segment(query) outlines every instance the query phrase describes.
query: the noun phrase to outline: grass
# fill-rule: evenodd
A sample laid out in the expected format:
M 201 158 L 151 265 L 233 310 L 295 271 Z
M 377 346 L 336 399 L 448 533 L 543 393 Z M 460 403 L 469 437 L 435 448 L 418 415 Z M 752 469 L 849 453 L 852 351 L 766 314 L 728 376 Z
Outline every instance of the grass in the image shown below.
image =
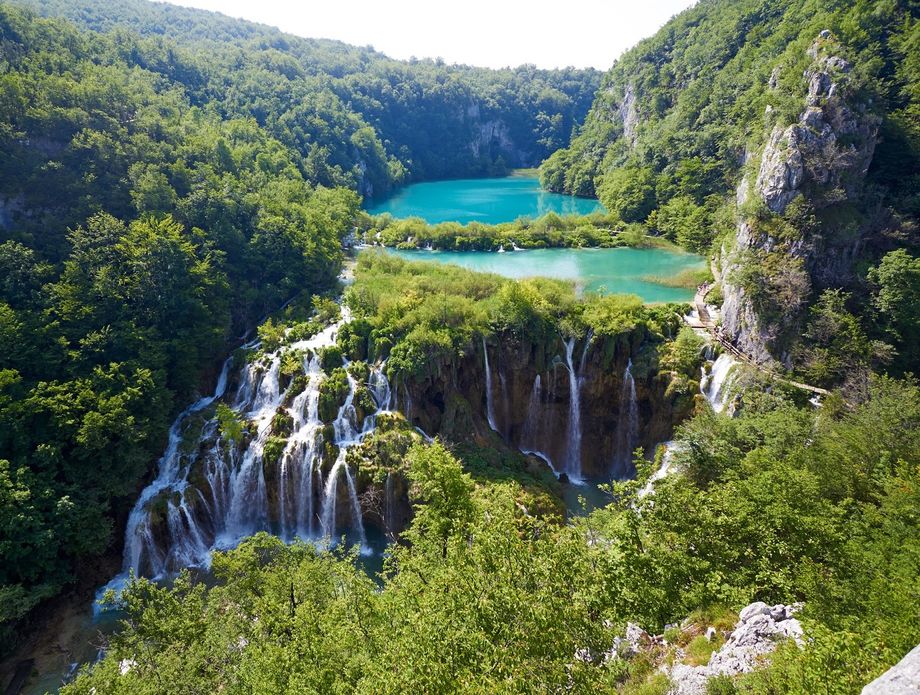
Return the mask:
M 640 277 L 644 281 L 669 287 L 692 289 L 696 289 L 700 284 L 710 278 L 710 271 L 706 268 L 700 268 L 698 269 L 685 269 L 674 275 L 669 276 L 651 275 L 647 275 Z
M 711 641 L 707 639 L 705 635 L 698 635 L 692 639 L 686 648 L 685 657 L 685 662 L 694 666 L 701 666 L 707 664 L 713 652 L 717 650 L 722 644 L 722 639 L 717 636 Z

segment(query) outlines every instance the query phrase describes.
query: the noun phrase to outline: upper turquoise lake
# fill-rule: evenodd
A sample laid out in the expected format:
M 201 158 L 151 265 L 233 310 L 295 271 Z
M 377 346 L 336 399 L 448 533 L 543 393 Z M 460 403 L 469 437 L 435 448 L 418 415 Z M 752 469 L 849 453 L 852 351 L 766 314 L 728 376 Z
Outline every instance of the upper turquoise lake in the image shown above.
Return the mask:
M 381 201 L 371 202 L 367 210 L 372 214 L 388 213 L 398 218 L 419 217 L 431 224 L 450 221 L 462 223 L 476 222 L 495 224 L 513 221 L 522 216 L 536 218 L 551 212 L 563 215 L 577 214 L 582 215 L 605 210 L 599 201 L 548 192 L 542 189 L 537 178 L 529 176 L 512 176 L 503 178 L 450 180 L 412 184 L 400 190 L 393 196 Z
M 658 249 L 613 248 L 605 249 L 575 249 L 555 248 L 505 252 L 399 250 L 388 248 L 388 252 L 409 259 L 456 264 L 480 272 L 489 272 L 516 279 L 540 276 L 574 281 L 579 291 L 636 294 L 647 302 L 681 302 L 691 300 L 695 290 L 665 286 L 654 282 L 648 278 L 670 278 L 684 270 L 705 268 L 705 259 L 694 254 Z

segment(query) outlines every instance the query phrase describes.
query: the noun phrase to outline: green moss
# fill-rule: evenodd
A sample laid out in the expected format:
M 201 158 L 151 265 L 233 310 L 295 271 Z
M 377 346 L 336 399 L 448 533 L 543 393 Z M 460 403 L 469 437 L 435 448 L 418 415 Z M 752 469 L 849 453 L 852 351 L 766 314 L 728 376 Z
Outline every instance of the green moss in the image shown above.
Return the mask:
M 370 373 L 370 369 L 367 363 L 363 361 L 357 360 L 349 363 L 346 368 L 349 375 L 359 383 L 366 383 L 369 379 Z
M 271 425 L 271 429 L 274 434 L 281 437 L 289 437 L 293 429 L 293 418 L 284 408 L 279 408 L 273 417 Z
M 279 461 L 280 457 L 286 446 L 287 441 L 285 437 L 270 436 L 264 445 L 262 461 L 263 467 L 271 467 L 276 465 Z
M 332 345 L 321 349 L 319 357 L 320 357 L 321 368 L 327 373 L 331 373 L 332 371 L 342 367 L 344 362 L 342 350 L 336 345 Z
M 318 412 L 320 419 L 327 424 L 334 421 L 350 390 L 347 374 L 344 368 L 338 367 L 332 371 L 326 379 L 321 383 L 319 391 Z

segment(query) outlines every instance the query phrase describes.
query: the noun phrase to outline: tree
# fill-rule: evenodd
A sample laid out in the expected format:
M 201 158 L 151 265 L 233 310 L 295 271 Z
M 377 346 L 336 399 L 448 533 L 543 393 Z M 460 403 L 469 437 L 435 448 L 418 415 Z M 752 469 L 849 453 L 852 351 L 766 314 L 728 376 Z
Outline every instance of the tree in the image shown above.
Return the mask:
M 879 322 L 892 337 L 899 351 L 898 363 L 906 370 L 917 364 L 917 360 L 920 356 L 920 257 L 913 257 L 904 248 L 887 253 L 877 267 L 871 269 L 868 278 L 874 286 L 872 303 L 879 313 Z
M 616 169 L 602 177 L 597 187 L 599 198 L 606 208 L 624 222 L 640 222 L 646 219 L 655 206 L 655 177 L 651 169 L 632 165 Z
M 708 217 L 705 208 L 696 204 L 690 196 L 677 196 L 658 208 L 655 219 L 657 229 L 667 238 L 692 251 L 702 252 L 707 249 L 711 241 L 711 236 Z

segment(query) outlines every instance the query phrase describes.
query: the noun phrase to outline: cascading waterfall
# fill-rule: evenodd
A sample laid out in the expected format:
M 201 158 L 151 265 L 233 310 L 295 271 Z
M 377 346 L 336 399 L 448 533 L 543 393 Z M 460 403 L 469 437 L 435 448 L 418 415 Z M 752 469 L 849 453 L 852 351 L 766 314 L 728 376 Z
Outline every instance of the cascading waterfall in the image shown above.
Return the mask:
M 660 466 L 650 477 L 644 487 L 639 491 L 638 495 L 640 498 L 653 493 L 655 483 L 669 475 L 674 467 L 674 455 L 687 449 L 686 444 L 682 442 L 666 441 L 661 444 L 664 448 Z
M 567 438 L 567 457 L 564 472 L 574 481 L 579 481 L 581 477 L 581 434 L 580 387 L 578 376 L 573 365 L 573 355 L 575 344 L 575 338 L 571 337 L 565 343 L 566 366 L 569 374 L 569 418 Z
M 494 432 L 499 432 L 496 422 L 492 386 L 492 378 L 487 347 L 484 335 L 482 338 L 482 345 L 484 357 L 485 383 L 487 411 L 487 416 L 488 424 Z
M 701 391 L 716 413 L 721 413 L 727 405 L 727 399 L 731 386 L 733 369 L 738 362 L 729 354 L 724 352 L 712 363 L 709 374 L 706 374 L 704 367 L 701 382 Z
M 165 562 L 165 557 L 156 546 L 146 507 L 153 498 L 172 487 L 179 476 L 180 460 L 179 447 L 182 440 L 182 426 L 190 415 L 202 411 L 225 394 L 231 362 L 229 357 L 224 363 L 213 395 L 199 400 L 181 413 L 170 427 L 167 448 L 158 463 L 157 477 L 144 489 L 129 516 L 127 525 L 123 567 L 126 572 L 133 569 L 137 573 L 145 548 L 153 568 L 161 568 Z
M 633 452 L 638 444 L 639 436 L 639 416 L 635 382 L 632 372 L 632 363 L 630 358 L 624 373 L 619 402 L 619 416 L 616 433 L 616 446 L 613 471 L 613 476 L 623 476 L 631 471 Z
M 226 360 L 214 394 L 198 401 L 181 413 L 170 428 L 168 445 L 159 463 L 157 476 L 142 492 L 127 523 L 123 571 L 109 586 L 119 586 L 129 571 L 141 576 L 166 576 L 188 566 L 207 566 L 212 549 L 232 547 L 256 531 L 270 531 L 289 541 L 295 538 L 331 541 L 347 529 L 351 538 L 366 547 L 361 508 L 353 473 L 346 464 L 346 452 L 374 430 L 377 415 L 388 411 L 394 396 L 381 366 L 372 366 L 366 387 L 378 409 L 359 423 L 354 402 L 359 384 L 349 375 L 349 392 L 332 426 L 339 456 L 324 481 L 321 469 L 324 424 L 319 417 L 319 391 L 324 378 L 316 352 L 333 344 L 338 328 L 349 319 L 348 315 L 310 339 L 294 343 L 242 367 L 235 394 L 226 395 L 231 360 Z M 221 398 L 246 422 L 242 442 L 231 442 L 222 434 L 215 415 L 200 425 L 200 414 Z M 302 362 L 305 387 L 296 395 L 281 387 L 281 364 L 284 353 L 290 351 L 305 355 Z M 264 459 L 267 444 L 272 440 L 275 414 L 287 412 L 292 429 L 276 462 L 268 463 Z M 337 529 L 336 501 L 340 494 L 348 495 L 348 528 Z

